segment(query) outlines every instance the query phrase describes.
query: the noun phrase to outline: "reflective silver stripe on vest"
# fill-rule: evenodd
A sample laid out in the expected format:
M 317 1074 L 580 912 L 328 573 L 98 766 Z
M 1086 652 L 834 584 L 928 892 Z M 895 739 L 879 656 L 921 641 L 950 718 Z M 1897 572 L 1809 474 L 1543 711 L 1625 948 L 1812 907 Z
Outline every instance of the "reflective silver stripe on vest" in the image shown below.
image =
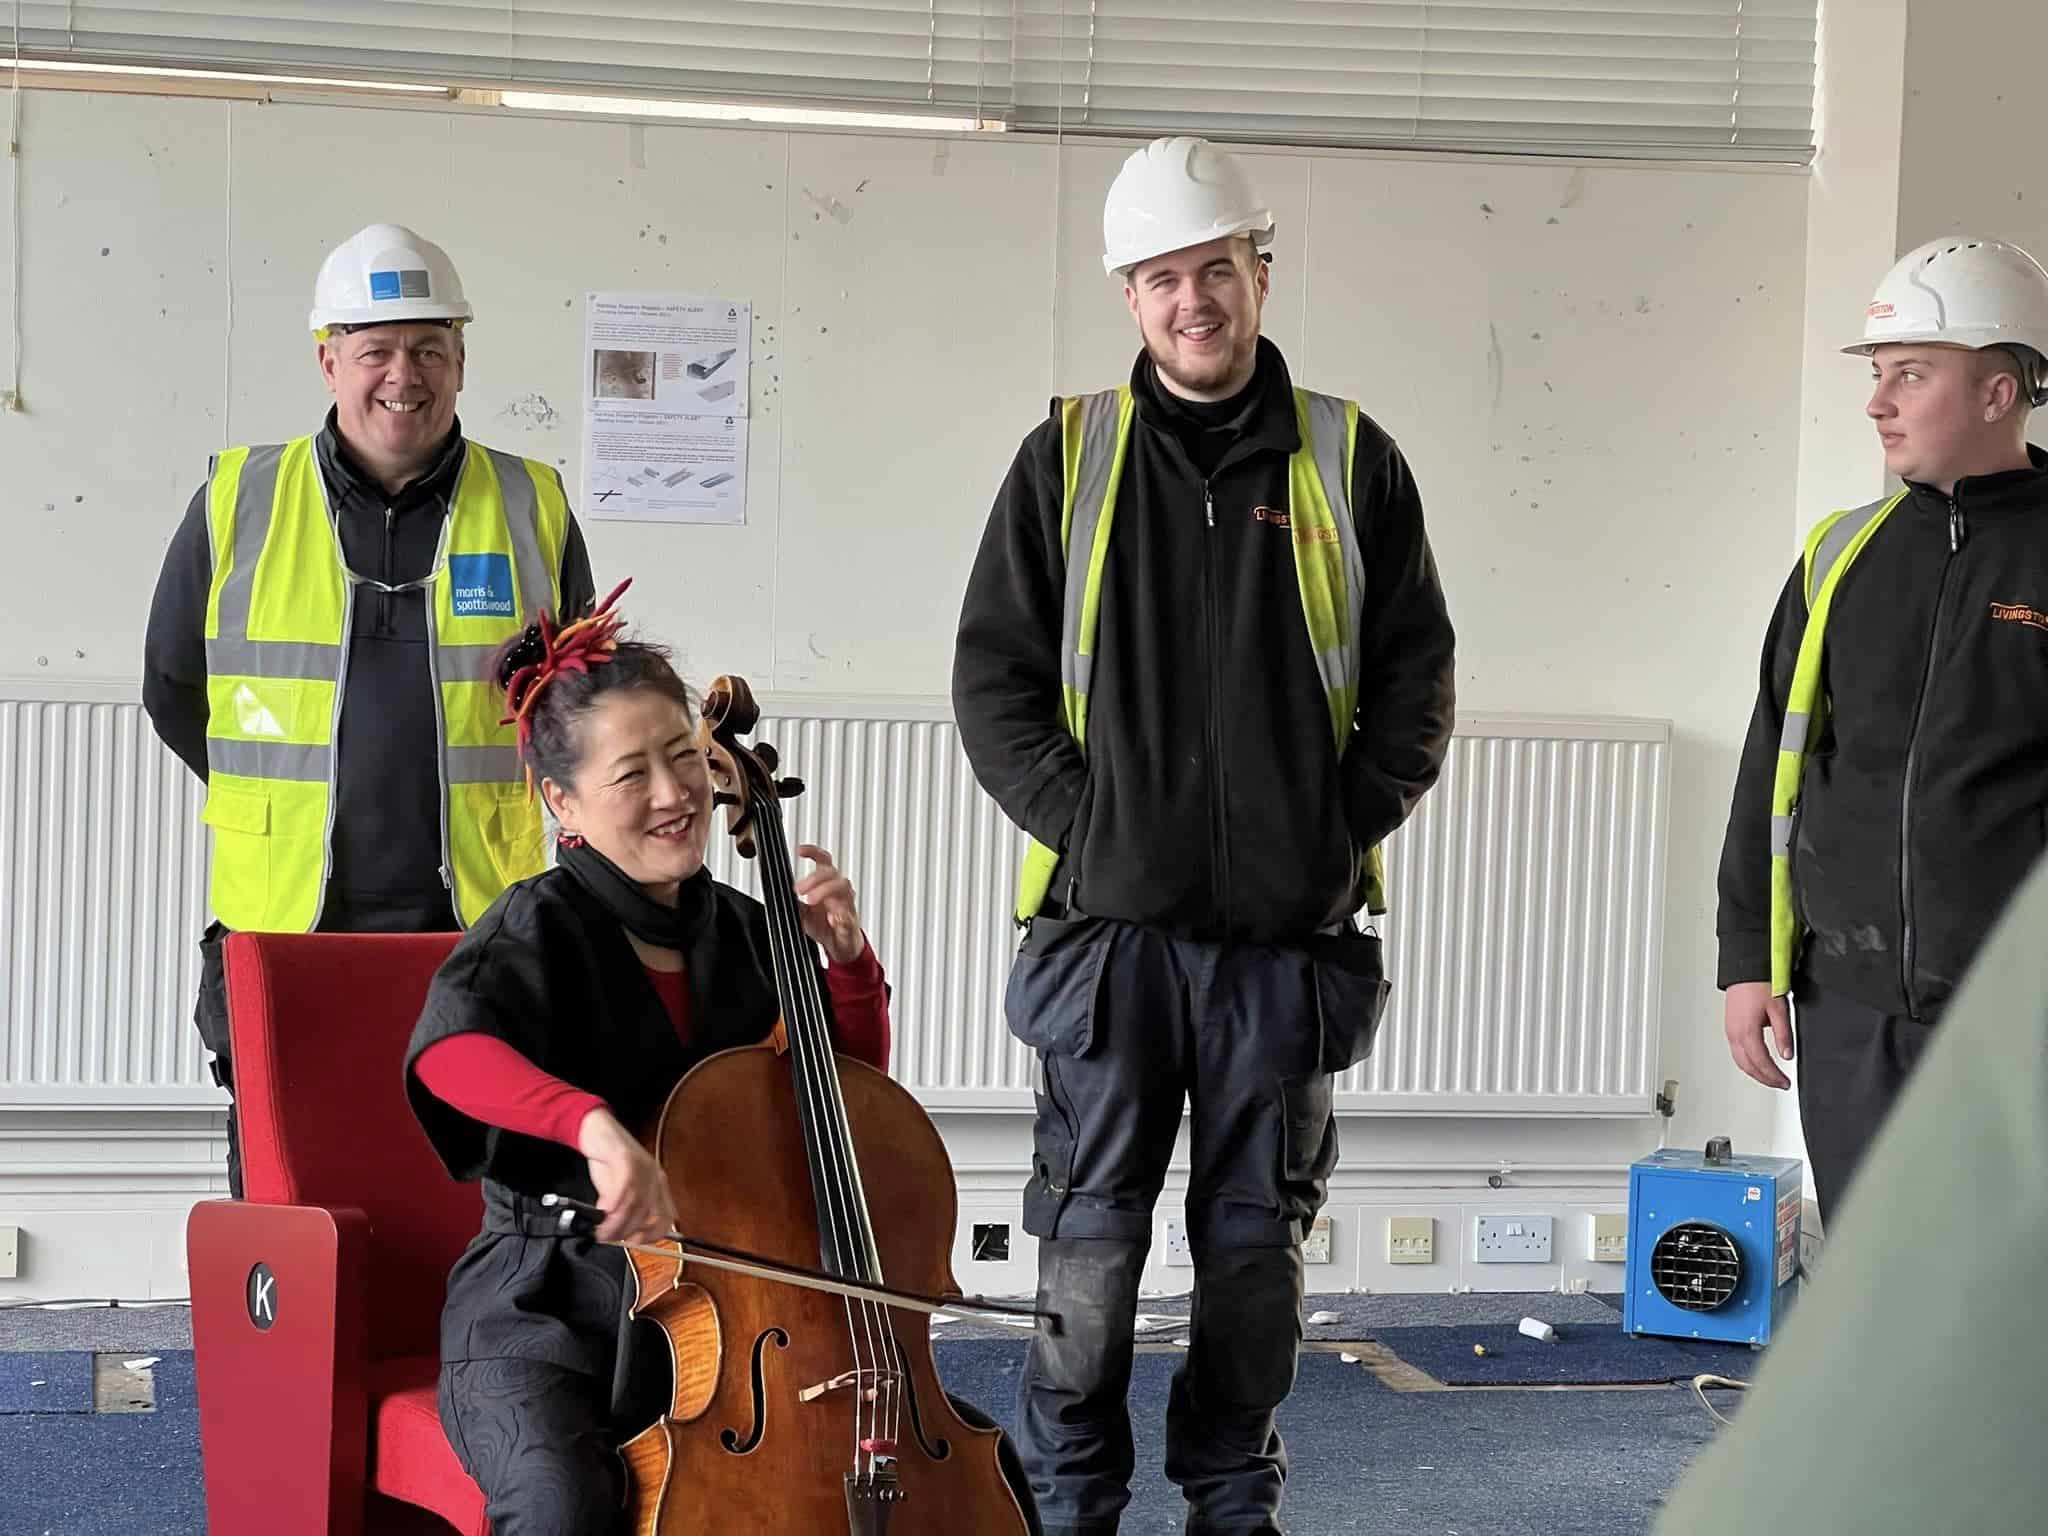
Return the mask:
M 1317 664 L 1327 693 L 1335 693 L 1341 688 L 1356 688 L 1360 672 L 1358 645 L 1365 587 L 1365 570 L 1349 500 L 1350 485 L 1344 471 L 1348 432 L 1346 402 L 1340 398 L 1303 391 L 1310 430 L 1310 448 L 1337 531 L 1345 575 L 1346 627 L 1347 644 L 1317 655 Z
M 512 545 L 520 607 L 514 616 L 522 623 L 531 623 L 537 608 L 554 606 L 553 580 L 539 544 L 539 510 L 537 490 L 522 458 L 473 443 L 470 450 L 486 453 L 494 470 Z M 443 647 L 444 655 L 454 648 Z
M 1062 681 L 1081 695 L 1088 694 L 1093 654 L 1082 655 L 1080 630 L 1096 531 L 1104 510 L 1105 493 L 1117 449 L 1118 391 L 1105 391 L 1087 397 L 1083 402 L 1081 451 L 1077 469 L 1073 506 L 1066 541 L 1066 584 L 1064 602 Z
M 324 783 L 328 780 L 331 752 L 328 746 L 208 737 L 208 770 L 251 778 Z
M 453 783 L 523 783 L 524 775 L 516 745 L 449 746 L 445 749 L 449 781 Z
M 1804 753 L 1806 747 L 1811 716 L 1805 712 L 1789 712 L 1784 719 L 1779 747 L 1780 752 Z
M 205 648 L 209 673 L 216 676 L 233 675 L 332 682 L 340 665 L 340 646 L 317 642 L 253 641 L 239 637 L 208 639 Z
M 238 481 L 233 517 L 231 566 L 219 592 L 217 606 L 217 635 L 223 639 L 246 640 L 257 564 L 271 525 L 279 468 L 285 445 L 263 445 L 249 448 Z
M 1773 816 L 1771 824 L 1771 850 L 1773 857 L 1789 857 L 1793 822 L 1793 817 L 1789 815 Z
M 1817 599 L 1828 574 L 1855 537 L 1887 504 L 1892 498 L 1885 498 L 1843 514 L 1827 531 L 1816 548 L 1808 578 L 1807 605 L 1810 610 Z
M 449 644 L 437 643 L 435 650 L 439 665 L 444 668 L 444 681 L 473 682 L 489 679 L 491 661 L 501 647 L 495 643 Z

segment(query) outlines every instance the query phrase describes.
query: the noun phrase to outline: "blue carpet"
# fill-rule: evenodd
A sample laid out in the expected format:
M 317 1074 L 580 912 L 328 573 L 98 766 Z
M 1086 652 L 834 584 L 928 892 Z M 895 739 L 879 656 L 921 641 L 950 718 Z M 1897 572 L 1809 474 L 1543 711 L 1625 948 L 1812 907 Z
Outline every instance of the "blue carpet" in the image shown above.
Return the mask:
M 190 1353 L 166 1353 L 153 1369 L 158 1412 L 125 1414 L 62 1414 L 0 1417 L 0 1484 L 0 1536 L 108 1536 L 119 1531 L 141 1536 L 201 1536 L 205 1529 L 196 1404 Z
M 1008 1430 L 1013 1424 L 1019 1380 L 1027 1346 L 1023 1340 L 940 1341 L 935 1347 L 935 1361 L 948 1393 L 972 1403 Z M 1345 1362 L 1339 1354 L 1319 1350 L 1303 1352 L 1299 1357 L 1297 1396 L 1313 1381 L 1333 1394 L 1345 1391 L 1378 1392 L 1387 1390 L 1359 1364 Z M 1169 1379 L 1187 1351 L 1174 1348 L 1165 1350 L 1141 1349 L 1135 1360 L 1131 1396 L 1134 1430 L 1143 1436 L 1136 1423 L 1153 1403 L 1162 1413 Z
M 1293 1467 L 1284 1519 L 1296 1536 L 1337 1536 L 1351 1532 L 1454 1533 L 1458 1536 L 1643 1536 L 1665 1491 L 1709 1436 L 1711 1424 L 1684 1389 L 1619 1392 L 1524 1393 L 1393 1392 L 1333 1353 L 1304 1353 L 1296 1390 L 1279 1415 Z M 155 1369 L 158 1412 L 120 1415 L 62 1414 L 0 1417 L 0 1536 L 201 1536 L 205 1529 L 191 1356 L 166 1352 Z M 1139 1353 L 1132 1392 L 1137 1471 L 1122 1528 L 1127 1536 L 1179 1536 L 1186 1506 L 1163 1474 L 1163 1420 L 1168 1380 L 1181 1359 L 1178 1351 Z M 946 1386 L 1011 1426 L 1024 1340 L 944 1342 L 937 1353 Z
M 1684 1388 L 1627 1392 L 1529 1393 L 1394 1392 L 1382 1388 L 1368 1372 L 1326 1351 L 1303 1354 L 1295 1391 L 1277 1415 L 1292 1466 L 1283 1518 L 1297 1536 L 1358 1532 L 1426 1532 L 1473 1536 L 1638 1536 L 1647 1531 L 1658 1504 L 1711 1433 L 1711 1423 Z M 1178 1536 L 1186 1506 L 1163 1472 L 1164 1402 L 1181 1352 L 1141 1352 L 1135 1360 L 1131 1398 L 1137 1473 L 1121 1528 L 1126 1536 Z M 1007 1430 L 1014 1426 L 1015 1390 L 1024 1350 L 977 1342 L 942 1345 L 937 1357 L 948 1391 L 980 1406 Z
M 0 1415 L 61 1414 L 90 1414 L 93 1409 L 93 1356 L 89 1353 L 66 1352 L 0 1353 Z
M 1644 1536 L 1665 1494 L 1711 1435 L 1711 1423 L 1684 1388 L 1623 1392 L 1439 1392 L 1326 1395 L 1304 1377 L 1303 1388 L 1279 1413 L 1293 1467 L 1283 1519 L 1296 1536 L 1357 1532 L 1450 1533 L 1465 1536 Z M 1124 1521 L 1128 1536 L 1165 1536 L 1181 1528 L 1157 1497 L 1145 1505 L 1145 1518 Z
M 1559 1325 L 1555 1341 L 1546 1343 L 1521 1335 L 1515 1327 L 1502 1325 L 1388 1328 L 1376 1330 L 1373 1337 L 1401 1360 L 1450 1386 L 1507 1385 L 1613 1385 L 1680 1381 L 1704 1372 L 1748 1380 L 1762 1355 L 1748 1346 L 1625 1334 L 1617 1323 Z M 1474 1345 L 1483 1345 L 1488 1353 L 1475 1356 Z

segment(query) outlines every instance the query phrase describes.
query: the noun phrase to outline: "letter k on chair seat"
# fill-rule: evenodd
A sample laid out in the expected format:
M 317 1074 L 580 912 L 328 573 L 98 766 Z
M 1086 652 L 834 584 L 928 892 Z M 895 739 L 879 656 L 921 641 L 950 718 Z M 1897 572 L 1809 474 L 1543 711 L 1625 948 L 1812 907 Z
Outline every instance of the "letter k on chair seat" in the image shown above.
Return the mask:
M 456 935 L 235 934 L 225 942 L 226 987 L 246 1199 L 200 1202 L 186 1231 L 208 1523 L 210 1536 L 317 1536 L 359 1532 L 489 1536 L 482 1494 L 457 1461 L 435 1414 L 439 1316 L 449 1268 L 481 1223 L 479 1189 L 449 1180 L 411 1116 L 401 1080 L 405 1048 L 431 979 Z

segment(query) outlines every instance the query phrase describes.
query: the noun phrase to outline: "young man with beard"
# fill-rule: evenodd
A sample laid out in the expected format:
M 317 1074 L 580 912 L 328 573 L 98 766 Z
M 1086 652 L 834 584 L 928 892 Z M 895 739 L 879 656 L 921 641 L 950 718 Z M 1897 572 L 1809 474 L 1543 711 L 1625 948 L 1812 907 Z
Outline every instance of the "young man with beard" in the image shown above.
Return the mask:
M 1276 1532 L 1287 1460 L 1272 1415 L 1293 1384 L 1303 1288 L 1301 1245 L 1337 1156 L 1330 1081 L 1368 1051 L 1385 997 L 1377 938 L 1355 928 L 1354 913 L 1382 906 L 1381 844 L 1436 779 L 1453 726 L 1453 638 L 1410 470 L 1390 439 L 1349 401 L 1297 390 L 1278 349 L 1259 335 L 1274 222 L 1236 158 L 1196 138 L 1165 138 L 1129 157 L 1104 206 L 1105 269 L 1120 279 L 1144 346 L 1124 388 L 1060 401 L 1025 441 L 998 496 L 964 600 L 952 693 L 962 741 L 982 785 L 1031 837 L 1016 913 L 1029 926 L 1005 1003 L 1012 1031 L 1039 1051 L 1041 1080 L 1024 1226 L 1039 1239 L 1040 1304 L 1065 1319 L 1061 1334 L 1038 1333 L 1021 1385 L 1017 1440 L 1050 1536 L 1115 1531 L 1135 1459 L 1126 1405 L 1138 1284 L 1184 1104 L 1193 1103 L 1188 1225 L 1196 1269 L 1191 1339 L 1167 1408 L 1167 1470 L 1191 1502 L 1190 1532 Z

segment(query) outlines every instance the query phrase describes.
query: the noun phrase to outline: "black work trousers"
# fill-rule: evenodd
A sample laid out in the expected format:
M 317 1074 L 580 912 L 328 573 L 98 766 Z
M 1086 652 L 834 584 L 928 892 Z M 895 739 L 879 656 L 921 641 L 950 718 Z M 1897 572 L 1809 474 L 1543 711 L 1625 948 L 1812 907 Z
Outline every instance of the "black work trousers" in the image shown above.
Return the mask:
M 1890 1014 L 1832 989 L 1823 989 L 1800 977 L 1794 989 L 1795 1071 L 1802 1127 L 1823 1225 L 1833 1218 L 1857 1168 L 1934 1034 L 1937 1019 Z
M 1113 1533 L 1128 1498 L 1134 1455 L 1127 1403 L 1140 1272 L 1185 1106 L 1191 1109 L 1191 1163 L 1186 1208 L 1195 1277 L 1189 1348 L 1172 1386 L 1167 1413 L 1167 1471 L 1190 1501 L 1190 1533 L 1276 1532 L 1288 1460 L 1273 1415 L 1292 1387 L 1301 1332 L 1302 1240 L 1322 1203 L 1337 1154 L 1331 1075 L 1366 1053 L 1384 1000 L 1376 939 L 1345 933 L 1297 947 L 1198 942 L 1100 918 L 1035 919 L 1010 981 L 1006 1004 L 1011 1029 L 1040 1053 L 1033 1170 L 1024 1195 L 1024 1227 L 1039 1239 L 1040 1307 L 1061 1314 L 1062 1331 L 1036 1333 L 1020 1388 L 1017 1445 L 1049 1536 Z
M 194 1021 L 206 1049 L 214 1054 L 209 1067 L 217 1083 L 231 1095 L 226 1117 L 227 1172 L 231 1197 L 242 1199 L 243 1187 L 237 1119 L 232 1097 L 233 1083 L 222 945 L 228 931 L 217 921 L 208 926 L 200 942 L 200 982 L 194 1005 Z

